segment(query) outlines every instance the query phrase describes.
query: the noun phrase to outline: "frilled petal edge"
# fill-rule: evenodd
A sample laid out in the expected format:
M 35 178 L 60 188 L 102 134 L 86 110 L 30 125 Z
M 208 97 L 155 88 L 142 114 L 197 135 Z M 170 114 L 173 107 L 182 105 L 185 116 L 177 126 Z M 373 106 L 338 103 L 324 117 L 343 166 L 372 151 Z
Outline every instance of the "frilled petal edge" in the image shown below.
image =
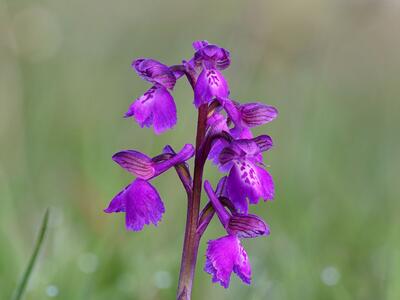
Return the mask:
M 106 213 L 119 212 L 125 212 L 126 230 L 141 231 L 145 225 L 153 224 L 157 226 L 158 222 L 161 221 L 162 216 L 165 211 L 164 205 L 156 189 L 151 184 L 144 180 L 138 178 L 112 199 L 109 206 L 105 211 Z
M 204 270 L 213 276 L 212 281 L 215 282 L 219 282 L 224 288 L 228 288 L 232 271 L 238 275 L 245 284 L 250 284 L 251 280 L 251 268 L 246 251 L 242 246 L 239 239 L 233 235 L 228 235 L 215 240 L 209 240 L 206 252 L 206 260 Z

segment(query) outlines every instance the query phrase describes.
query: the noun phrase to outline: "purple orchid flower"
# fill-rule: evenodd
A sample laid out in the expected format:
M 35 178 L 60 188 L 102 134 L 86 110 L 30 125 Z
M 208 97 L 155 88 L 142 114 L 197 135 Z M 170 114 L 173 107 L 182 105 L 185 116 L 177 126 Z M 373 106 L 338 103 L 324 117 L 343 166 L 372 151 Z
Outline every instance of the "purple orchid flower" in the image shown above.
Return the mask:
M 272 177 L 266 170 L 262 168 L 262 157 L 261 152 L 269 150 L 273 145 L 271 137 L 263 135 L 253 139 L 242 139 L 232 141 L 229 146 L 225 147 L 221 152 L 219 156 L 219 162 L 229 170 L 229 174 L 227 180 L 227 193 L 237 210 L 244 213 L 248 211 L 248 199 L 251 204 L 257 204 L 260 197 L 266 201 L 274 199 L 274 185 Z
M 246 251 L 240 242 L 240 238 L 253 238 L 268 235 L 270 231 L 268 225 L 262 219 L 255 215 L 237 213 L 230 215 L 225 209 L 214 192 L 209 182 L 206 179 L 204 186 L 206 192 L 214 208 L 221 223 L 229 235 L 213 240 L 209 240 L 206 252 L 206 260 L 204 270 L 213 276 L 212 281 L 220 283 L 224 288 L 229 288 L 231 273 L 234 272 L 245 284 L 250 284 L 251 280 L 251 268 Z
M 172 90 L 174 88 L 176 81 L 176 77 L 169 67 L 153 59 L 148 59 L 142 58 L 136 60 L 132 63 L 132 67 L 136 70 L 137 74 L 144 80 L 151 82 L 153 86 L 131 104 L 128 110 L 125 114 L 125 117 L 134 117 L 141 127 L 149 127 L 153 125 L 156 134 L 160 134 L 171 128 L 176 124 L 177 118 L 176 106 L 173 98 L 168 89 Z
M 229 91 L 228 83 L 220 71 L 226 69 L 230 64 L 230 55 L 228 51 L 216 45 L 212 45 L 205 41 L 198 41 L 192 44 L 196 50 L 197 50 L 191 63 L 195 69 L 201 66 L 202 70 L 197 79 L 196 85 L 194 89 L 194 103 L 197 108 L 202 104 L 207 103 L 217 97 L 228 97 Z
M 138 177 L 130 184 L 112 199 L 108 207 L 104 210 L 106 213 L 121 212 L 125 212 L 126 220 L 126 226 L 127 230 L 139 231 L 143 229 L 143 226 L 152 223 L 155 225 L 160 221 L 165 210 L 163 203 L 160 196 L 157 191 L 148 181 L 158 176 L 177 164 L 183 163 L 194 155 L 194 147 L 190 144 L 186 144 L 179 152 L 171 158 L 164 161 L 157 161 L 140 152 L 133 150 L 126 150 L 118 152 L 113 156 L 113 160 L 130 173 Z

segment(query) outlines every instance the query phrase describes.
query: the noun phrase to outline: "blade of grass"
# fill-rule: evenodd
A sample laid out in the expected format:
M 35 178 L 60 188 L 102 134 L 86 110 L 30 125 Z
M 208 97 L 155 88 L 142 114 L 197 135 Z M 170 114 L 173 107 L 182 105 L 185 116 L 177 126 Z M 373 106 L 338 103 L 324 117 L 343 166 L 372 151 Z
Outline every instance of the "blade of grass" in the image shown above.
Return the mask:
M 28 265 L 24 272 L 22 277 L 18 284 L 16 289 L 13 295 L 12 300 L 20 300 L 25 290 L 30 277 L 34 266 L 43 243 L 44 239 L 48 226 L 49 213 L 49 209 L 47 209 L 44 215 L 41 226 L 39 234 L 37 238 L 34 250 L 32 254 Z

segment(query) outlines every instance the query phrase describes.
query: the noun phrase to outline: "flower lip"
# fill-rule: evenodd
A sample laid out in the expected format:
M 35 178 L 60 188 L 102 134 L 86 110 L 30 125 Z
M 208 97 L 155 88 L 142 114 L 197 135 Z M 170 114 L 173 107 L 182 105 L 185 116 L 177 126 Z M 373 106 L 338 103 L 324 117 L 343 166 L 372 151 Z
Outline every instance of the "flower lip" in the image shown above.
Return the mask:
M 125 114 L 125 117 L 133 117 L 141 127 L 149 127 L 152 125 L 156 134 L 160 134 L 175 126 L 177 121 L 177 116 L 176 105 L 172 96 L 166 88 L 158 85 L 155 85 L 147 91 L 133 102 Z
M 206 253 L 206 261 L 204 269 L 205 271 L 213 276 L 212 281 L 214 282 L 218 282 L 225 288 L 229 288 L 230 278 L 232 272 L 236 273 L 243 282 L 250 285 L 251 279 L 251 268 L 246 251 L 241 244 L 239 239 L 233 235 L 228 235 L 218 239 L 209 241 Z
M 115 196 L 111 201 L 108 207 L 104 211 L 107 213 L 112 213 L 125 212 L 126 230 L 139 231 L 143 229 L 144 225 L 148 225 L 151 223 L 157 226 L 158 222 L 161 221 L 162 216 L 165 211 L 164 205 L 156 189 L 148 182 L 142 179 L 138 178 Z
M 176 83 L 176 77 L 169 67 L 156 60 L 147 58 L 140 58 L 132 61 L 132 66 L 140 77 L 144 80 L 156 84 L 163 86 L 169 89 L 173 89 Z

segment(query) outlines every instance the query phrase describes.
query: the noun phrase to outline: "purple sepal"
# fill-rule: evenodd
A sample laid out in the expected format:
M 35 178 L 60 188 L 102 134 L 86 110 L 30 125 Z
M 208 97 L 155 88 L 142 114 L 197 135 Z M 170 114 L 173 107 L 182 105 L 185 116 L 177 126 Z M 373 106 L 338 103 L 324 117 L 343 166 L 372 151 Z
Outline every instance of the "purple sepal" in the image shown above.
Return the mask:
M 162 215 L 165 211 L 163 203 L 156 189 L 151 184 L 144 180 L 138 178 L 113 198 L 108 207 L 104 210 L 106 213 L 121 212 L 125 212 L 126 226 L 127 230 L 139 231 L 143 229 L 144 225 L 153 224 L 157 226 L 158 222 L 161 221 Z
M 183 148 L 175 155 L 171 158 L 164 161 L 155 161 L 146 155 L 142 153 L 135 150 L 124 150 L 117 153 L 113 155 L 112 159 L 117 163 L 123 168 L 132 174 L 142 179 L 149 180 L 161 174 L 166 171 L 170 168 L 178 164 L 182 163 L 191 158 L 194 154 L 194 149 L 193 145 L 189 144 L 185 144 Z
M 155 170 L 151 158 L 144 154 L 138 151 L 134 150 L 124 150 L 114 154 L 111 158 L 123 168 L 132 174 L 140 178 L 145 179 L 149 179 L 155 176 Z
M 216 69 L 212 68 L 210 69 L 204 68 L 200 74 L 197 80 L 194 91 L 194 103 L 197 108 L 202 104 L 207 103 L 214 99 L 214 98 L 219 97 L 223 98 L 228 97 L 229 93 L 229 89 L 228 84 L 221 72 Z
M 262 125 L 270 122 L 275 119 L 278 115 L 278 111 L 275 107 L 266 105 L 261 103 L 247 103 L 239 106 L 241 118 L 245 126 L 250 127 L 254 127 Z
M 230 63 L 230 54 L 227 50 L 216 45 L 211 45 L 210 44 L 199 47 L 195 53 L 194 58 L 196 64 L 202 64 L 207 67 L 211 67 L 216 68 L 220 70 L 223 70 L 229 67 Z
M 177 115 L 176 106 L 173 98 L 166 88 L 159 86 L 153 86 L 140 97 L 133 102 L 125 114 L 125 117 L 134 117 L 141 127 L 149 127 L 153 125 L 156 134 L 160 134 L 173 127 L 177 121 Z
M 232 271 L 238 275 L 245 284 L 250 284 L 251 280 L 251 268 L 246 251 L 242 246 L 239 239 L 233 235 L 228 235 L 215 240 L 209 240 L 206 252 L 206 260 L 204 270 L 213 276 L 212 281 L 215 282 L 219 282 L 224 288 L 228 288 Z
M 229 234 L 235 235 L 240 238 L 253 238 L 261 236 L 269 235 L 270 231 L 268 225 L 259 217 L 253 214 L 244 214 L 236 213 L 231 216 L 228 224 L 226 229 Z
M 204 47 L 210 44 L 209 43 L 209 42 L 205 40 L 197 40 L 192 43 L 192 45 L 195 51 L 199 50 Z
M 151 59 L 144 58 L 140 58 L 132 62 L 132 66 L 140 77 L 145 80 L 154 84 L 160 85 L 168 89 L 173 89 L 176 83 L 176 78 L 174 74 L 169 67 L 155 60 Z

